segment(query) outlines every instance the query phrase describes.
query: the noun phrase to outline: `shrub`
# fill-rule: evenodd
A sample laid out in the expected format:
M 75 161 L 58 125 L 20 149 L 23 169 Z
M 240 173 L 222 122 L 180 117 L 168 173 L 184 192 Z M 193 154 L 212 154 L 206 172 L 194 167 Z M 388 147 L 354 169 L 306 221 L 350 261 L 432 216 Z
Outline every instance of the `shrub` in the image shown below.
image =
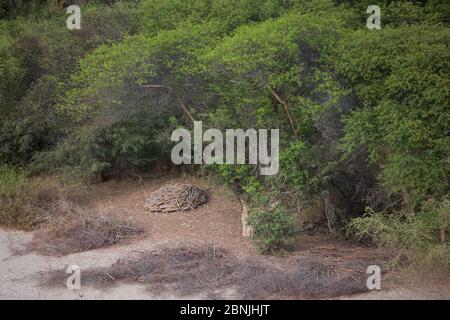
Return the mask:
M 450 262 L 450 251 L 448 245 L 441 243 L 440 232 L 443 228 L 448 227 L 450 219 L 450 201 L 446 199 L 440 202 L 434 201 L 429 201 L 422 206 L 422 210 L 416 213 L 408 212 L 403 212 L 397 215 L 393 214 L 389 215 L 368 209 L 364 216 L 353 219 L 347 226 L 347 234 L 352 237 L 358 240 L 368 241 L 380 246 L 394 247 L 405 253 L 410 260 L 412 266 L 419 266 L 423 267 L 440 266 L 447 269 Z
M 379 33 L 354 32 L 340 41 L 332 58 L 339 73 L 347 78 L 358 98 L 357 109 L 344 119 L 344 135 L 342 143 L 344 150 L 353 152 L 363 145 L 368 148 L 371 160 L 379 165 L 382 170 L 378 177 L 390 191 L 402 194 L 406 205 L 417 206 L 425 199 L 446 194 L 449 189 L 449 164 L 447 160 L 450 148 L 449 137 L 444 134 L 450 130 L 449 96 L 449 55 L 448 46 L 450 33 L 447 29 L 434 26 L 404 26 L 397 29 L 385 28 Z
M 0 166 L 0 225 L 19 229 L 30 230 L 49 219 L 49 217 L 57 215 L 67 210 L 68 194 L 64 186 L 54 179 L 46 177 L 41 177 L 29 178 L 27 172 L 21 169 L 4 166 Z
M 25 185 L 27 181 L 27 172 L 21 169 L 13 168 L 5 165 L 1 165 L 0 168 L 0 197 L 4 198 L 9 197 L 13 197 L 19 193 Z
M 26 202 L 25 190 L 28 183 L 27 174 L 26 172 L 20 169 L 9 167 L 4 165 L 0 167 L 0 224 L 10 226 L 14 225 L 16 223 L 23 223 L 27 224 L 26 218 L 21 215 L 21 210 Z
M 253 209 L 250 213 L 248 220 L 248 223 L 254 228 L 253 236 L 259 248 L 262 253 L 272 253 L 281 251 L 288 237 L 293 234 L 294 226 L 294 219 L 283 207 L 279 206 L 272 209 Z

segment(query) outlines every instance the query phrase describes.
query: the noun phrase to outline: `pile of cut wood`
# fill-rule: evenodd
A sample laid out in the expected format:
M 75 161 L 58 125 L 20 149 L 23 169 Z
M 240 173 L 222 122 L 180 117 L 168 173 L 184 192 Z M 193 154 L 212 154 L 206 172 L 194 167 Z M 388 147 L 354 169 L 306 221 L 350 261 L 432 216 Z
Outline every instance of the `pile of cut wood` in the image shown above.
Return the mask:
M 146 201 L 145 208 L 151 212 L 159 212 L 163 213 L 180 211 L 183 212 L 191 210 L 196 208 L 207 201 L 207 195 L 205 191 L 192 185 L 175 183 L 173 184 L 169 184 L 150 194 L 149 198 Z

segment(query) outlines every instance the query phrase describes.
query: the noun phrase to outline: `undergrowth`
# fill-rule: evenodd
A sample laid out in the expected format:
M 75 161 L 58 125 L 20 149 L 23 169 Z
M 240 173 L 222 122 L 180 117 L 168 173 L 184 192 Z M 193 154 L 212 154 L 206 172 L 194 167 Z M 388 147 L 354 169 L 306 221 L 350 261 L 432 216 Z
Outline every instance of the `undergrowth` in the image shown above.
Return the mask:
M 353 238 L 360 241 L 373 243 L 379 246 L 386 246 L 395 248 L 408 258 L 409 262 L 408 266 L 412 268 L 424 270 L 437 269 L 443 270 L 450 273 L 450 247 L 448 243 L 449 240 L 448 229 L 450 221 L 450 200 L 446 199 L 440 202 L 436 201 L 428 201 L 419 213 L 405 212 L 388 214 L 375 211 L 371 209 L 367 209 L 366 214 L 361 217 L 353 219 L 347 226 L 347 234 Z

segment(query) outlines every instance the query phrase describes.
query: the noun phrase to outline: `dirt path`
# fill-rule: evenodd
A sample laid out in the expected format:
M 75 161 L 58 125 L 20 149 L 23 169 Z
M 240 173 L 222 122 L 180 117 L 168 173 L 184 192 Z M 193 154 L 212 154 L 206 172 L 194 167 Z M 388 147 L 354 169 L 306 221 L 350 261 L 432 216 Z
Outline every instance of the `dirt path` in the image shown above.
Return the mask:
M 15 255 L 16 250 L 31 240 L 32 233 L 0 230 L 0 299 L 202 299 L 212 297 L 206 292 L 198 292 L 186 295 L 170 290 L 162 290 L 156 294 L 151 292 L 139 283 L 116 283 L 112 286 L 104 288 L 96 288 L 82 284 L 82 289 L 77 291 L 67 289 L 64 282 L 57 286 L 50 287 L 42 285 L 42 277 L 51 270 L 66 270 L 69 265 L 78 265 L 82 271 L 92 268 L 108 267 L 132 252 L 141 252 L 157 249 L 164 253 L 164 248 L 194 247 L 199 248 L 217 247 L 225 250 L 238 260 L 250 259 L 257 265 L 269 266 L 287 272 L 297 266 L 299 261 L 307 261 L 310 268 L 310 261 L 324 263 L 352 276 L 353 268 L 361 268 L 381 260 L 385 253 L 375 250 L 357 247 L 335 239 L 323 237 L 302 236 L 299 240 L 300 244 L 298 250 L 284 257 L 260 256 L 250 241 L 242 236 L 240 221 L 241 207 L 233 194 L 224 188 L 214 186 L 208 180 L 188 180 L 205 189 L 210 188 L 210 202 L 189 213 L 149 214 L 143 207 L 146 196 L 168 181 L 164 179 L 154 179 L 139 186 L 131 182 L 110 182 L 97 185 L 90 190 L 79 206 L 93 214 L 110 214 L 119 215 L 135 221 L 146 228 L 147 236 L 131 243 L 59 257 L 44 256 L 31 252 Z M 435 287 L 417 289 L 393 287 L 388 290 L 340 297 L 344 299 L 400 299 L 417 298 L 450 299 L 447 287 Z M 242 297 L 231 287 L 227 288 L 223 287 L 214 292 L 214 297 L 225 299 Z M 289 298 L 301 299 L 305 297 L 301 292 Z M 178 178 L 169 180 L 173 182 L 187 182 L 187 179 Z

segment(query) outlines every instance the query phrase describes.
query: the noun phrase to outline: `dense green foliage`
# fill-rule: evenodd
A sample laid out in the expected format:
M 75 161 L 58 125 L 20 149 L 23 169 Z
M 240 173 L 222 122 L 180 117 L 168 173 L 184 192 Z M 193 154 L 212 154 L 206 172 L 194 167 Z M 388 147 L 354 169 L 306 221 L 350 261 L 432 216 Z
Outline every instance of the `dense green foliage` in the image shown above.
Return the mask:
M 290 216 L 315 212 L 330 229 L 338 230 L 350 223 L 353 234 L 372 233 L 377 241 L 385 224 L 390 228 L 380 243 L 409 245 L 397 239 L 422 242 L 415 234 L 422 233 L 432 245 L 438 243 L 439 235 L 436 226 L 450 191 L 450 52 L 449 5 L 447 1 L 380 1 L 382 30 L 366 29 L 367 7 L 373 1 L 291 0 L 185 0 L 93 1 L 82 5 L 82 30 L 68 30 L 65 26 L 65 1 L 10 1 L 0 7 L 0 163 L 23 167 L 34 173 L 69 173 L 93 181 L 145 171 L 163 163 L 170 167 L 171 131 L 177 127 L 191 128 L 191 122 L 179 102 L 183 103 L 194 118 L 203 121 L 204 128 L 280 128 L 280 172 L 275 176 L 260 176 L 256 165 L 216 165 L 206 167 L 251 199 L 255 209 L 252 224 L 259 227 L 258 237 L 269 247 L 279 247 L 292 228 Z M 10 171 L 2 171 L 0 179 L 7 179 Z M 261 195 L 271 201 L 261 204 Z
M 291 215 L 282 207 L 278 207 L 271 209 L 267 209 L 257 208 L 252 211 L 249 217 L 249 223 L 253 228 L 253 237 L 257 242 L 261 251 L 264 253 L 273 252 L 277 252 L 282 249 L 288 237 L 293 234 L 294 226 L 294 221 Z
M 379 162 L 383 168 L 381 175 L 384 182 L 395 192 L 405 192 L 414 204 L 429 195 L 438 195 L 448 192 L 448 176 L 450 169 L 448 158 L 450 151 L 450 137 L 447 133 L 450 129 L 450 114 L 448 110 L 450 98 L 450 52 L 448 48 L 449 30 L 436 27 L 413 26 L 408 28 L 388 29 L 368 35 L 360 31 L 350 35 L 347 39 L 341 41 L 335 57 L 337 71 L 346 76 L 359 98 L 360 108 L 346 119 L 345 135 L 343 139 L 345 148 L 351 150 L 362 143 L 368 147 L 371 160 Z

